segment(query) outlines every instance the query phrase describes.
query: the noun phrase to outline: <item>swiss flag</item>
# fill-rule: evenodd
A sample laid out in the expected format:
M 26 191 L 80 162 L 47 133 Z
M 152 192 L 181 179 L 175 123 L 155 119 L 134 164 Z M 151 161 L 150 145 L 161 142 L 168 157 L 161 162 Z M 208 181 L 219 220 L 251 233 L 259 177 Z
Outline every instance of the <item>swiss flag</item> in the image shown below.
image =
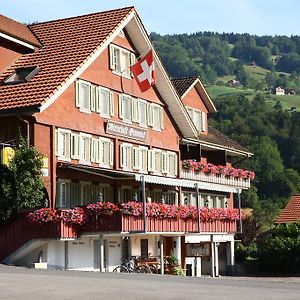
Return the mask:
M 150 50 L 144 57 L 139 60 L 133 65 L 131 66 L 131 70 L 134 76 L 137 81 L 141 91 L 144 92 L 150 88 L 155 82 L 155 69 L 153 55 L 152 50 Z

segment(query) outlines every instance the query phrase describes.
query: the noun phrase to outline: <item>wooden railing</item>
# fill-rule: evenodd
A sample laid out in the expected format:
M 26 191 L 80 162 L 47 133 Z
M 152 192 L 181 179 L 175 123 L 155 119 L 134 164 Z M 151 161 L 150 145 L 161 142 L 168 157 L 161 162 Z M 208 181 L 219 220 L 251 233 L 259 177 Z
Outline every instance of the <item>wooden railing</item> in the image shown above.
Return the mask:
M 194 180 L 199 181 L 212 183 L 225 185 L 237 187 L 242 188 L 250 188 L 250 179 L 236 178 L 232 176 L 227 176 L 219 174 L 206 174 L 202 172 L 196 172 L 192 170 L 190 170 L 182 169 L 180 177 L 184 179 Z
M 140 232 L 144 229 L 143 217 L 128 216 L 119 212 L 112 215 L 107 215 L 99 216 L 95 221 L 80 227 L 69 227 L 61 221 L 57 223 L 52 222 L 40 224 L 31 224 L 25 214 L 20 214 L 11 222 L 0 229 L 0 262 L 2 261 L 27 243 L 33 240 L 44 239 L 67 239 L 76 238 L 86 233 L 102 233 Z M 146 220 L 147 227 L 146 228 L 147 232 L 176 232 L 180 233 L 187 232 L 199 232 L 197 220 L 169 219 L 162 219 L 147 217 Z M 200 222 L 200 232 L 208 232 L 235 233 L 237 229 L 236 221 L 231 221 L 222 220 L 222 221 Z

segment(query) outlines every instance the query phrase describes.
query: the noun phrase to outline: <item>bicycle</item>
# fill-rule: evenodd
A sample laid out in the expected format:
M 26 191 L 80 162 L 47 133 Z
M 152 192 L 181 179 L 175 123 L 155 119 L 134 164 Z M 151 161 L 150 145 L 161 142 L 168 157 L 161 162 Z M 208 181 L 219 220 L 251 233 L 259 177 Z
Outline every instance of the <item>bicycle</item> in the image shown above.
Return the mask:
M 115 273 L 152 273 L 150 268 L 146 265 L 137 265 L 136 263 L 136 259 L 137 258 L 133 257 L 129 260 L 123 258 L 121 264 L 116 267 L 113 271 Z

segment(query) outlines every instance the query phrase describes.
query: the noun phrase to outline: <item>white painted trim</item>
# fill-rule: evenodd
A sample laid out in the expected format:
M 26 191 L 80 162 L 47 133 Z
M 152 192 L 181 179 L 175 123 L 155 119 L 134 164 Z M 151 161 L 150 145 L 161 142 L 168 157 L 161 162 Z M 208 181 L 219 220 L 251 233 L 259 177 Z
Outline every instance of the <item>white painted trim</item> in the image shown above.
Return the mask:
M 68 88 L 98 57 L 109 45 L 118 35 L 119 33 L 118 29 L 123 29 L 126 25 L 133 17 L 135 13 L 133 10 L 129 15 L 119 26 L 102 44 L 89 56 L 73 74 L 59 87 L 57 89 L 49 99 L 44 101 L 40 107 L 40 112 L 42 112 L 54 103 L 56 99 L 60 96 L 61 96 L 64 91 Z
M 216 108 L 213 102 L 203 85 L 199 78 L 196 78 L 195 80 L 185 92 L 181 97 L 182 100 L 191 90 L 194 86 L 199 92 L 201 97 L 201 91 L 202 91 L 204 98 L 203 100 L 205 104 L 210 109 L 209 111 L 210 113 L 217 112 Z M 198 89 L 197 87 L 198 85 Z M 205 103 L 206 102 L 208 103 Z
M 34 46 L 30 45 L 30 44 L 20 40 L 4 33 L 0 32 L 0 37 L 4 38 L 11 41 L 26 47 L 30 49 L 34 50 Z

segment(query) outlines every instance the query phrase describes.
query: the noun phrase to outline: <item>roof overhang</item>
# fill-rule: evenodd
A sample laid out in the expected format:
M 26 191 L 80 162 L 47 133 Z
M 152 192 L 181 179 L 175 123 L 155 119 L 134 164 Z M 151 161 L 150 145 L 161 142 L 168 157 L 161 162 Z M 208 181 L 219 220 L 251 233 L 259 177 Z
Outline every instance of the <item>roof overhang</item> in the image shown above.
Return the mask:
M 195 80 L 185 92 L 181 97 L 182 100 L 190 91 L 194 86 L 200 95 L 205 105 L 210 113 L 214 113 L 218 111 L 217 110 L 213 102 L 203 85 L 200 79 L 198 78 L 195 79 Z
M 205 141 L 201 141 L 201 139 L 197 140 L 193 139 L 187 139 L 183 138 L 181 141 L 183 142 L 181 143 L 190 144 L 201 145 L 202 149 L 210 150 L 223 150 L 227 152 L 229 154 L 233 156 L 239 156 L 252 157 L 254 154 L 250 152 L 244 151 L 223 145 L 218 144 L 214 143 L 207 142 Z
M 5 39 L 22 46 L 32 50 L 36 49 L 34 47 L 34 46 L 28 43 L 16 38 L 9 35 L 5 33 L 1 32 L 0 33 L 0 37 Z

